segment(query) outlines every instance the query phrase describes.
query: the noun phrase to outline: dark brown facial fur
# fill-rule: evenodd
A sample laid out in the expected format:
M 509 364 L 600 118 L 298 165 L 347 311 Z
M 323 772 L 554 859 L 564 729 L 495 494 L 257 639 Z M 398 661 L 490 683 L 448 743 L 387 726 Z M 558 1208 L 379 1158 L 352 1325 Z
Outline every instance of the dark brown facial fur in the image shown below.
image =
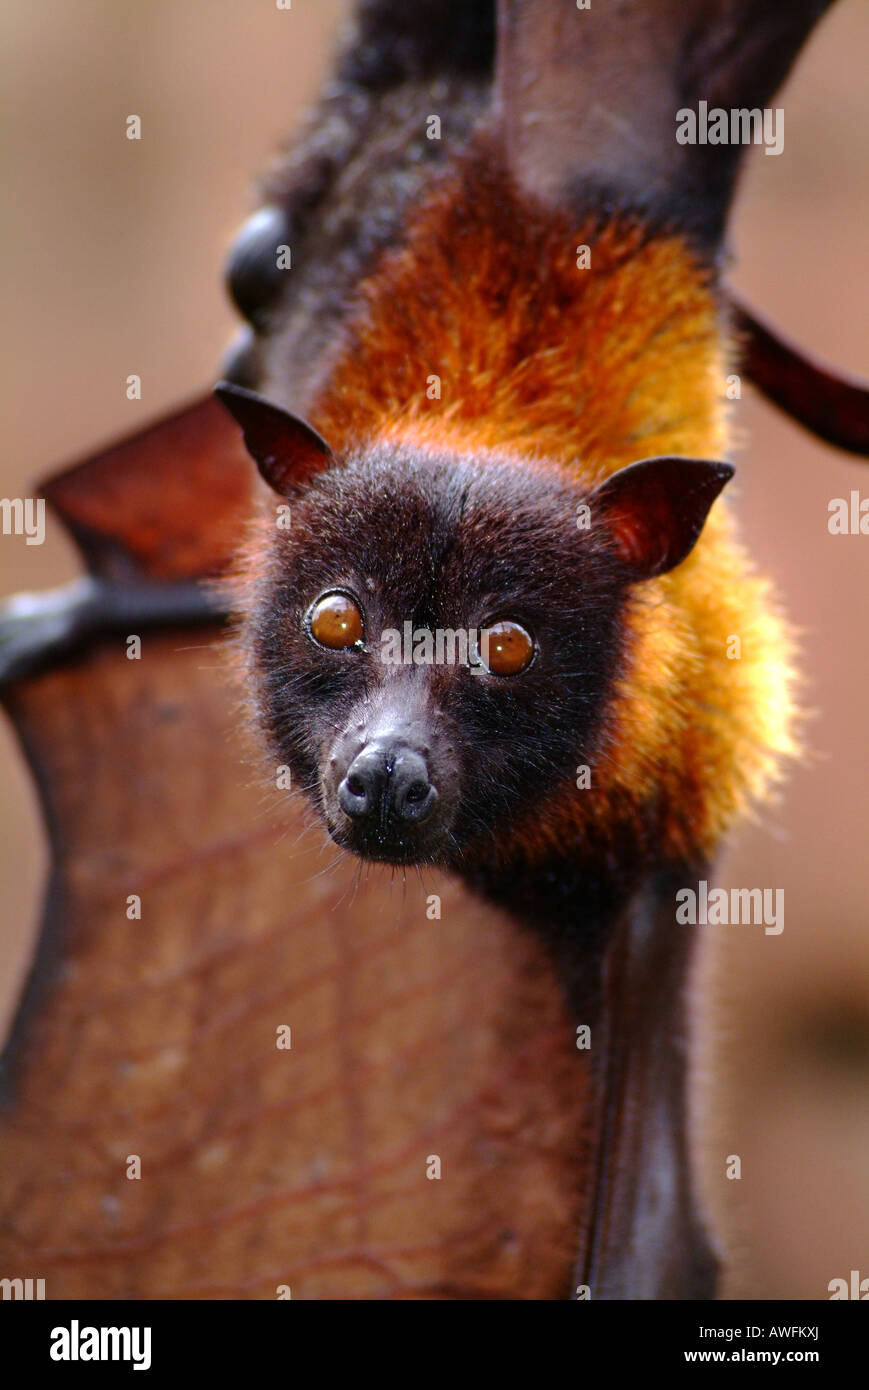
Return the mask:
M 559 477 L 503 463 L 481 464 L 380 449 L 323 472 L 292 502 L 292 530 L 276 532 L 246 625 L 261 718 L 275 752 L 314 799 L 335 841 L 369 858 L 398 862 L 439 862 L 456 868 L 492 843 L 500 825 L 530 807 L 551 781 L 593 755 L 606 698 L 620 661 L 619 619 L 628 583 L 604 527 L 577 530 L 575 508 L 584 495 Z M 519 675 L 502 677 L 455 664 L 393 664 L 382 659 L 385 631 L 482 629 L 501 618 L 518 622 L 535 637 L 535 659 Z M 362 647 L 328 651 L 313 640 L 305 619 L 318 597 L 335 590 L 353 597 L 364 617 Z M 380 799 L 382 814 L 356 817 L 353 808 L 382 792 L 383 777 L 403 779 L 410 815 Z M 416 818 L 412 808 L 427 800 L 426 815 Z

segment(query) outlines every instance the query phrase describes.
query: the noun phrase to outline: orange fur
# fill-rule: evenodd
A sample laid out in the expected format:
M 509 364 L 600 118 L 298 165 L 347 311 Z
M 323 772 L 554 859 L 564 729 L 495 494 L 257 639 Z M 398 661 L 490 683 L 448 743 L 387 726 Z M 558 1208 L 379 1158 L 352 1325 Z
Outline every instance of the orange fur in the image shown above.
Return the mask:
M 493 462 L 520 458 L 528 467 L 566 470 L 589 486 L 636 459 L 666 453 L 718 459 L 729 452 L 723 393 L 732 350 L 712 275 L 679 235 L 648 230 L 634 216 L 592 217 L 577 227 L 560 214 L 530 205 L 512 188 L 494 150 L 476 150 L 438 187 L 412 221 L 404 245 L 388 254 L 361 291 L 362 302 L 311 412 L 312 422 L 338 451 L 383 440 L 406 441 L 419 450 L 450 450 Z M 795 753 L 792 642 L 765 580 L 757 577 L 735 534 L 726 503 L 716 503 L 694 552 L 676 571 L 637 587 L 632 611 L 629 668 L 608 715 L 606 746 L 592 771 L 592 789 L 578 793 L 570 776 L 500 847 L 507 859 L 518 852 L 531 862 L 575 839 L 603 844 L 626 833 L 648 837 L 658 858 L 709 857 L 735 818 L 769 793 L 785 756 Z M 440 376 L 442 399 L 430 400 L 425 392 L 430 374 Z M 577 247 L 591 247 L 591 269 L 577 269 Z M 727 656 L 732 637 L 741 642 L 741 656 Z

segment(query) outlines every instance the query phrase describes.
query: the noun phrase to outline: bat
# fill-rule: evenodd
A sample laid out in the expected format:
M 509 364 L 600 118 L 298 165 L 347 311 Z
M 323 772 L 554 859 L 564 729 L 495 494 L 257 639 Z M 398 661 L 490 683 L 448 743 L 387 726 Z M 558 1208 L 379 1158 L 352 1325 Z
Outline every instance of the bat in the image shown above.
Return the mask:
M 826 4 L 670 3 L 589 10 L 531 3 L 399 5 L 366 3 L 307 136 L 263 186 L 263 207 L 242 232 L 228 264 L 230 291 L 249 325 L 225 366 L 221 402 L 205 400 L 50 481 L 42 491 L 82 548 L 90 577 L 69 592 L 13 602 L 0 627 L 2 693 L 39 783 L 55 856 L 38 953 L 4 1063 L 0 1219 L 2 1268 L 38 1267 L 53 1297 L 333 1297 L 712 1298 L 717 1254 L 697 1202 L 687 1151 L 685 999 L 693 935 L 675 922 L 676 895 L 706 880 L 731 823 L 766 792 L 795 751 L 789 634 L 736 539 L 721 491 L 731 475 L 722 385 L 735 351 L 769 398 L 840 448 L 866 453 L 866 389 L 807 359 L 745 308 L 724 309 L 720 258 L 741 146 L 676 143 L 677 110 L 766 106 Z M 465 662 L 427 660 L 438 633 L 468 638 Z M 427 138 L 433 90 L 441 91 L 446 141 Z M 726 636 L 741 632 L 751 656 L 728 662 Z M 142 662 L 126 659 L 127 634 L 142 633 Z M 256 491 L 241 434 L 266 486 Z

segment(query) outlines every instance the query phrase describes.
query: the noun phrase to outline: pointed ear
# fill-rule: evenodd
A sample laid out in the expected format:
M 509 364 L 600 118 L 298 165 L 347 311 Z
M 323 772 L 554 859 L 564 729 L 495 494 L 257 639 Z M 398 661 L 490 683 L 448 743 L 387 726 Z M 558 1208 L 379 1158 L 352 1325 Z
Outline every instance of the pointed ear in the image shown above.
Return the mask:
M 602 515 L 622 559 L 628 568 L 633 581 L 643 580 L 668 572 L 681 563 L 692 550 L 701 532 L 712 504 L 735 471 L 731 464 L 680 457 L 658 457 L 637 462 L 621 469 L 598 486 L 588 499 L 592 517 Z
M 215 389 L 215 394 L 241 427 L 247 450 L 255 461 L 263 478 L 280 495 L 287 496 L 316 473 L 330 466 L 335 459 L 328 445 L 313 428 L 257 394 L 227 382 L 221 382 Z

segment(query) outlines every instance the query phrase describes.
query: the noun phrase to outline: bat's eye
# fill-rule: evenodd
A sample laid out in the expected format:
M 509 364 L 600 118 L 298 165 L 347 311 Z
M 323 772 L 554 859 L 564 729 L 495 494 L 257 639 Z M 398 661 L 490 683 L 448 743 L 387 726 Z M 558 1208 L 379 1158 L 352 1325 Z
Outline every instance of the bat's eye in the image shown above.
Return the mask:
M 514 676 L 526 670 L 532 662 L 535 652 L 534 640 L 528 631 L 518 623 L 510 621 L 500 621 L 483 630 L 481 645 L 481 655 L 486 668 L 496 676 Z
M 361 646 L 364 634 L 363 617 L 360 609 L 356 602 L 345 593 L 333 592 L 322 597 L 313 604 L 307 615 L 307 627 L 311 636 L 319 645 L 332 650 L 341 650 Z

